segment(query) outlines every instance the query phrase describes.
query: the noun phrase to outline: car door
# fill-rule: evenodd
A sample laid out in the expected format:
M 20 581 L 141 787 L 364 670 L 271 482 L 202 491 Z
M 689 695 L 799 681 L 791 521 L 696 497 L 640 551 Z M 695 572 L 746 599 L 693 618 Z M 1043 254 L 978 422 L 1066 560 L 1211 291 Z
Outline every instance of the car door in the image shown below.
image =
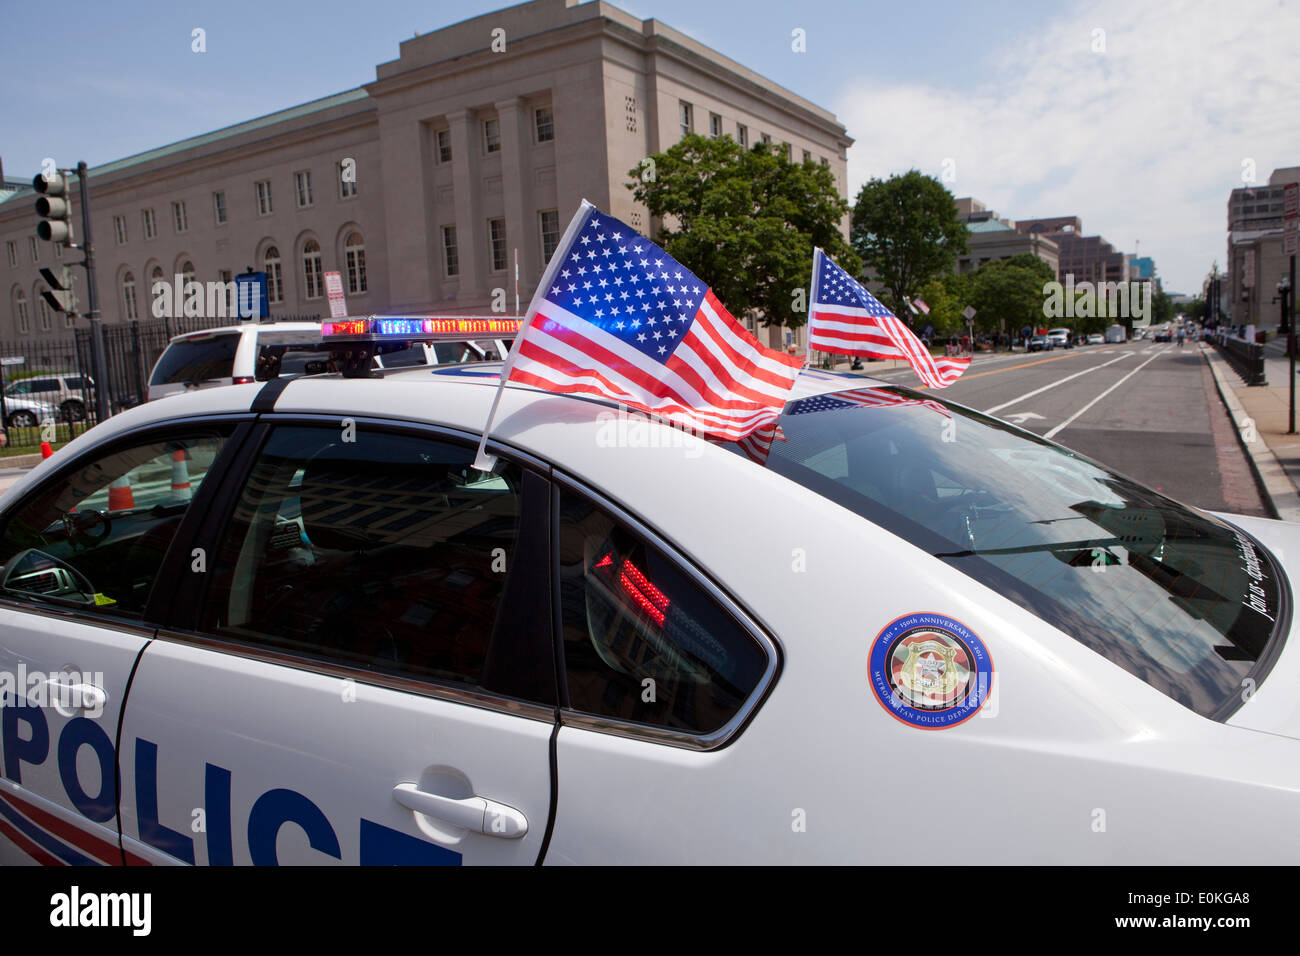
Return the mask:
M 132 668 L 151 636 L 150 605 L 169 550 L 234 427 L 228 422 L 142 432 L 86 453 L 47 478 L 0 516 L 0 833 L 3 861 L 54 864 L 119 864 L 124 861 L 118 842 L 115 738 Z
M 198 549 L 207 559 L 176 604 L 187 607 L 142 655 L 123 725 L 123 834 L 125 847 L 153 863 L 261 864 L 316 863 L 533 864 L 540 856 L 551 808 L 550 741 L 554 727 L 555 683 L 549 583 L 549 483 L 539 471 L 503 456 L 490 474 L 473 470 L 473 445 L 428 431 L 401 430 L 375 422 L 297 419 L 270 426 L 247 471 L 203 529 Z

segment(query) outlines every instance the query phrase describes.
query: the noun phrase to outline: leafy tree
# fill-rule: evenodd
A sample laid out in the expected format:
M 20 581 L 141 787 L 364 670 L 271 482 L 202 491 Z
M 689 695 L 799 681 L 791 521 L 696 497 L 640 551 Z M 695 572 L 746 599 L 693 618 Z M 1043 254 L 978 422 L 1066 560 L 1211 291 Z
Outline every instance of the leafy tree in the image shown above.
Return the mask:
M 672 227 L 664 226 L 654 241 L 708 284 L 734 315 L 754 314 L 766 325 L 801 326 L 807 319 L 807 296 L 814 247 L 820 247 L 852 275 L 860 272 L 860 262 L 841 232 L 839 225 L 850 207 L 839 194 L 832 171 L 813 162 L 792 163 L 769 144 L 760 143 L 747 151 L 728 136 L 714 139 L 692 134 L 628 172 L 634 180 L 626 185 L 654 217 L 671 217 Z
M 1203 297 L 1197 296 L 1182 306 L 1181 310 L 1187 319 L 1199 323 L 1203 322 L 1206 316 L 1206 303 Z
M 966 327 L 966 321 L 961 314 L 967 303 L 965 276 L 951 275 L 931 279 L 921 287 L 919 296 L 930 308 L 930 313 L 915 317 L 914 323 L 918 328 L 928 324 L 933 325 L 936 335 L 943 336 L 959 335 Z
M 905 297 L 913 295 L 931 279 L 951 272 L 957 257 L 967 251 L 967 227 L 958 217 L 952 195 L 939 181 L 916 170 L 893 176 L 886 180 L 872 179 L 861 188 L 854 205 L 851 223 L 851 242 L 873 276 L 884 284 L 886 301 L 900 317 L 906 314 Z
M 996 334 L 1002 332 L 1005 319 L 1005 333 L 1015 336 L 1025 327 L 1037 328 L 1048 322 L 1044 310 L 1044 284 L 1056 280 L 1056 275 L 1048 264 L 1031 254 L 1020 254 L 1007 259 L 986 262 L 977 270 L 962 277 L 966 282 L 967 303 L 976 309 L 975 325 L 977 329 Z M 1065 324 L 1053 320 L 1047 324 Z

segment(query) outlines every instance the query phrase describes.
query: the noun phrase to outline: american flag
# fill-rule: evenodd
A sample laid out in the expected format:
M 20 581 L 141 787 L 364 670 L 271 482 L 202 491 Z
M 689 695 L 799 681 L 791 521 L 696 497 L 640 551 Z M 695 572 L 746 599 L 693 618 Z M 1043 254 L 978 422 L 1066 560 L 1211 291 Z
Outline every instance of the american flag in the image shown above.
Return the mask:
M 969 365 L 970 359 L 935 358 L 917 337 L 867 290 L 819 249 L 814 254 L 812 302 L 809 318 L 809 349 L 871 358 L 907 360 L 926 386 L 937 388 L 951 385 Z
M 824 394 L 798 400 L 790 405 L 787 415 L 795 415 L 857 407 L 887 407 L 922 406 L 937 412 L 947 418 L 951 418 L 951 414 L 944 405 L 935 401 L 909 397 L 881 388 L 862 388 L 848 391 Z
M 706 284 L 652 242 L 584 201 L 556 250 L 503 370 L 503 378 L 554 392 L 599 395 L 709 435 L 735 440 L 779 416 L 802 365 L 799 359 L 765 347 L 726 311 Z

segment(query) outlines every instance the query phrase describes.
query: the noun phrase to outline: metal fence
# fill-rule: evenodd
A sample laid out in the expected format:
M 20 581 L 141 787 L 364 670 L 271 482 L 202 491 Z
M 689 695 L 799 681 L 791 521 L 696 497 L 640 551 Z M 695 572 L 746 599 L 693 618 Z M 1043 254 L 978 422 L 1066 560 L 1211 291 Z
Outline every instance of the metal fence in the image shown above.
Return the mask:
M 106 382 L 97 382 L 93 373 L 90 327 L 77 328 L 67 337 L 0 341 L 0 420 L 5 448 L 11 451 L 37 450 L 45 440 L 54 445 L 71 439 L 96 423 L 97 388 L 104 387 L 110 415 L 146 401 L 149 373 L 172 337 L 180 334 L 231 324 L 230 318 L 189 317 L 154 319 L 104 326 Z M 277 316 L 275 321 L 319 321 L 318 315 Z
M 1261 386 L 1266 384 L 1264 357 L 1264 346 L 1220 332 L 1214 335 L 1213 341 L 1230 365 L 1241 377 L 1247 386 Z

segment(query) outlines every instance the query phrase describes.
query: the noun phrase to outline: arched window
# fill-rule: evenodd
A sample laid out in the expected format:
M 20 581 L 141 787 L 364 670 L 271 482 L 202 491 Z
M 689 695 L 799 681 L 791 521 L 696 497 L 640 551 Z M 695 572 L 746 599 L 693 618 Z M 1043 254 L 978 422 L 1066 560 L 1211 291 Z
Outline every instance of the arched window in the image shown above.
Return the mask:
M 41 331 L 49 332 L 51 328 L 51 309 L 40 293 L 39 289 L 34 297 L 37 305 L 39 327 Z
M 134 274 L 128 271 L 123 275 L 122 286 L 124 315 L 127 321 L 138 319 L 138 312 Z
M 267 276 L 267 294 L 268 302 L 272 304 L 283 302 L 283 283 L 281 257 L 276 246 L 267 247 L 264 257 L 264 270 Z
M 25 292 L 20 289 L 17 293 L 16 297 L 15 310 L 18 332 L 25 334 L 30 332 L 30 320 L 27 301 Z
M 182 279 L 183 283 L 187 283 L 193 279 L 195 274 L 195 268 L 191 260 L 186 260 L 183 264 L 181 268 Z
M 345 238 L 345 261 L 348 278 L 348 291 L 352 294 L 366 293 L 367 289 L 366 263 L 364 242 L 360 233 L 352 232 Z
M 303 247 L 303 269 L 305 284 L 305 298 L 312 299 L 321 297 L 323 293 L 322 264 L 320 246 L 315 240 L 308 240 Z

